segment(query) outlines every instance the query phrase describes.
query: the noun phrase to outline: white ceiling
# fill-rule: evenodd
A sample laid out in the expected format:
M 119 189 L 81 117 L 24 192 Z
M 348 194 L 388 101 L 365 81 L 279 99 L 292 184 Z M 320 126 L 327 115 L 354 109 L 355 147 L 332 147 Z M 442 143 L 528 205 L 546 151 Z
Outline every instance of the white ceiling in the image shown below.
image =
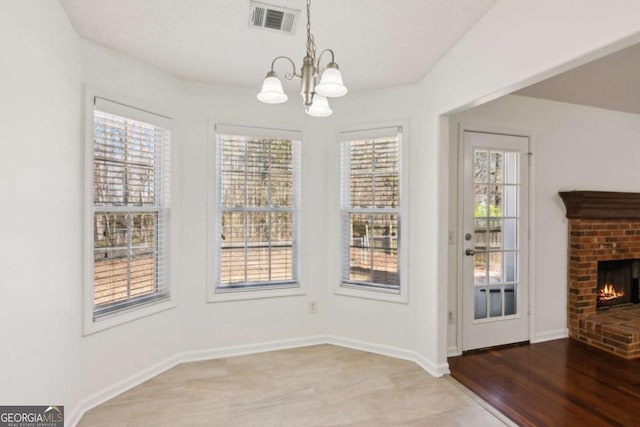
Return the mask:
M 77 32 L 83 37 L 156 66 L 184 79 L 229 85 L 258 88 L 274 57 L 284 55 L 291 57 L 299 68 L 305 52 L 306 29 L 305 0 L 260 0 L 266 3 L 302 10 L 295 34 L 291 35 L 248 28 L 250 0 L 60 0 Z M 334 50 L 345 81 L 351 92 L 409 84 L 419 81 L 497 0 L 314 0 L 311 5 L 311 25 L 318 51 L 329 48 Z M 284 63 L 275 68 L 282 75 L 287 70 Z
M 514 94 L 590 106 L 612 110 L 640 114 L 640 43 L 619 51 L 516 92 Z

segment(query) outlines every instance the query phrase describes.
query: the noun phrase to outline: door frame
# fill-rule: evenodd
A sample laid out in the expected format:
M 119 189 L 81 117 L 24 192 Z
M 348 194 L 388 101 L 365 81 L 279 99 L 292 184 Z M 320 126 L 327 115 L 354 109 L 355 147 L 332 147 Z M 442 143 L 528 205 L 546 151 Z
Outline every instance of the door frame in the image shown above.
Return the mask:
M 534 230 L 535 220 L 534 196 L 535 184 L 533 179 L 535 168 L 535 145 L 534 132 L 520 129 L 515 129 L 489 125 L 480 125 L 461 122 L 458 124 L 457 141 L 457 221 L 455 247 L 456 253 L 456 341 L 456 355 L 462 354 L 463 323 L 462 319 L 463 313 L 463 252 L 464 220 L 463 216 L 464 200 L 464 131 L 492 134 L 522 137 L 528 138 L 529 163 L 528 174 L 528 237 L 527 241 L 528 247 L 528 258 L 527 262 L 528 268 L 528 329 L 529 341 L 532 343 L 536 342 L 534 325 L 535 319 L 535 284 L 534 275 L 535 255 L 533 249 L 535 245 L 535 234 Z

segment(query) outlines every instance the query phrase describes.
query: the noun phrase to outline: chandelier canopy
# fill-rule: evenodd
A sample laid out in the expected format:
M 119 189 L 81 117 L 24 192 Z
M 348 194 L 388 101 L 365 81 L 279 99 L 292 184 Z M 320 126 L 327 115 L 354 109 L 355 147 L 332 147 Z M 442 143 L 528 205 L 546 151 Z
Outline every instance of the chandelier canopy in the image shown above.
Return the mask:
M 344 85 L 338 65 L 334 62 L 334 52 L 330 49 L 324 49 L 316 59 L 316 45 L 310 27 L 310 0 L 306 1 L 307 27 L 306 55 L 303 59 L 300 75 L 296 71 L 296 66 L 293 60 L 285 56 L 278 56 L 272 61 L 271 68 L 264 79 L 261 91 L 257 96 L 258 100 L 265 103 L 274 104 L 285 103 L 289 97 L 284 93 L 281 81 L 274 69 L 276 62 L 281 59 L 288 61 L 292 67 L 292 71 L 285 74 L 285 79 L 290 80 L 301 78 L 301 93 L 306 114 L 316 117 L 323 117 L 330 116 L 332 112 L 327 98 L 344 96 L 348 90 Z M 325 53 L 329 53 L 331 57 L 330 61 L 323 70 L 320 65 L 320 61 Z

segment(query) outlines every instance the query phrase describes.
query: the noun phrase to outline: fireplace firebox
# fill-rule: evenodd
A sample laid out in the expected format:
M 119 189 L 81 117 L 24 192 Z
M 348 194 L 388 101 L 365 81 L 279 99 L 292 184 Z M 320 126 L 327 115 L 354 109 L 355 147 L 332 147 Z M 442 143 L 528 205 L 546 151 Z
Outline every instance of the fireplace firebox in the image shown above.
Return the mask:
M 623 260 L 598 261 L 598 275 L 596 299 L 596 309 L 601 310 L 638 303 L 638 276 L 640 264 L 640 260 L 634 259 L 627 259 Z

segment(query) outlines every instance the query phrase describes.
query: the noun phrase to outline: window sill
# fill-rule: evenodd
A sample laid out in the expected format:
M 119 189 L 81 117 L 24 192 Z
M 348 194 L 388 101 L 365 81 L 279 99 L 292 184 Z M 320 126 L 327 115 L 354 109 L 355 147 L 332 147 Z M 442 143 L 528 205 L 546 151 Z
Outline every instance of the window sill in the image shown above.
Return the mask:
M 335 290 L 334 294 L 342 296 L 346 296 L 395 303 L 408 304 L 408 296 L 406 291 L 398 293 L 385 291 L 376 289 L 375 288 L 361 287 L 354 285 L 344 286 L 346 285 L 341 285 Z
M 169 300 L 154 304 L 147 305 L 133 308 L 129 311 L 114 314 L 111 316 L 106 316 L 97 321 L 93 321 L 93 313 L 88 313 L 85 322 L 83 334 L 85 336 L 89 335 L 126 323 L 145 317 L 161 312 L 175 308 L 177 306 L 173 301 Z
M 275 289 L 239 289 L 224 291 L 218 290 L 214 291 L 210 289 L 207 296 L 207 303 L 224 302 L 242 300 L 260 299 L 267 298 L 283 297 L 304 295 L 308 292 L 301 286 L 292 286 Z

